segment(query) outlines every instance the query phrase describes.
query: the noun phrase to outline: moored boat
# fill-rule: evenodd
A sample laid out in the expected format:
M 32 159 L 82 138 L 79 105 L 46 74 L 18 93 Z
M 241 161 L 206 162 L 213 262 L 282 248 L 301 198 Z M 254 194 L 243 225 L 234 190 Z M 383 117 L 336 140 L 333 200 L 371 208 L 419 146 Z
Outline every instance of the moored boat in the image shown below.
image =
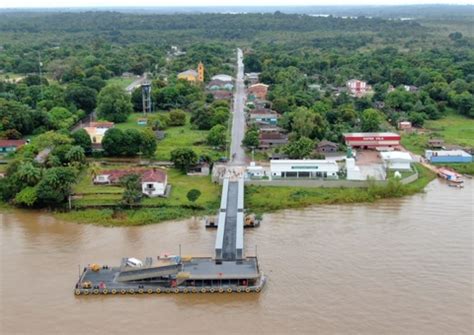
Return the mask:
M 452 183 L 463 183 L 464 181 L 461 174 L 458 173 L 450 169 L 446 168 L 439 168 L 438 171 L 438 176 Z

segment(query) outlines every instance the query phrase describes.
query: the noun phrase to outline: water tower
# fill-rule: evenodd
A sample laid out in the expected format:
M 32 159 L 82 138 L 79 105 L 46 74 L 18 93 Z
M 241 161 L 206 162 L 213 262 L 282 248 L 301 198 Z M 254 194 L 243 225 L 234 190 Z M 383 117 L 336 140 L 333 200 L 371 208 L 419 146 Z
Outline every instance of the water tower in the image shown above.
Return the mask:
M 151 111 L 151 82 L 147 81 L 146 81 L 141 85 L 142 91 L 142 96 L 143 112 L 146 116 L 146 113 L 150 113 Z

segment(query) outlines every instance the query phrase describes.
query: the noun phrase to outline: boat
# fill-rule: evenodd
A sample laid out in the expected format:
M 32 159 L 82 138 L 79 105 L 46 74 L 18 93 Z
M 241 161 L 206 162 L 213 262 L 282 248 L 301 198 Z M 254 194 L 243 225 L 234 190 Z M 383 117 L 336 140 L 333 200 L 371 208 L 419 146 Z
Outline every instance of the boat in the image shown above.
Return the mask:
M 154 258 L 148 257 L 143 261 L 136 258 L 123 258 L 120 266 L 112 267 L 105 265 L 91 264 L 84 268 L 74 288 L 74 295 L 108 295 L 178 293 L 243 293 L 260 292 L 265 284 L 266 276 L 260 271 L 257 257 L 247 257 L 233 261 L 216 260 L 210 257 L 183 257 L 172 255 L 165 255 Z
M 464 188 L 464 185 L 461 183 L 449 183 L 448 186 L 451 187 L 460 188 Z
M 446 168 L 439 168 L 438 171 L 438 176 L 452 183 L 463 183 L 464 181 L 461 174 L 458 173 L 450 169 Z

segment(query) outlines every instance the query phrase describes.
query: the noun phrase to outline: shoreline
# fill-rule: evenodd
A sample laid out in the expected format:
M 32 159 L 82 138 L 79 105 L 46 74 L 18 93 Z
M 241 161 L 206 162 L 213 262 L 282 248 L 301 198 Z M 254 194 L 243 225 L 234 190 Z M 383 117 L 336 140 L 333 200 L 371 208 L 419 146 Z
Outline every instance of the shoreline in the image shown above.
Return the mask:
M 422 192 L 429 183 L 436 178 L 434 173 L 423 167 L 416 165 L 419 172 L 419 179 L 409 184 L 403 185 L 391 180 L 385 187 L 374 184 L 366 188 L 324 188 L 320 187 L 314 188 L 266 186 L 245 186 L 246 206 L 249 213 L 261 214 L 275 212 L 279 210 L 304 208 L 317 205 L 366 203 L 372 203 L 378 200 L 392 198 L 398 198 Z M 103 209 L 92 209 L 74 210 L 67 212 L 52 211 L 49 213 L 62 220 L 82 224 L 91 224 L 106 227 L 119 227 L 140 226 L 159 223 L 167 221 L 196 218 L 208 215 L 214 215 L 218 209 L 210 207 L 205 209 L 194 209 L 182 206 L 165 206 L 156 208 L 121 209 L 117 210 L 109 208 Z M 0 203 L 0 209 L 9 209 L 14 207 L 4 203 Z M 267 196 L 272 193 L 272 197 Z

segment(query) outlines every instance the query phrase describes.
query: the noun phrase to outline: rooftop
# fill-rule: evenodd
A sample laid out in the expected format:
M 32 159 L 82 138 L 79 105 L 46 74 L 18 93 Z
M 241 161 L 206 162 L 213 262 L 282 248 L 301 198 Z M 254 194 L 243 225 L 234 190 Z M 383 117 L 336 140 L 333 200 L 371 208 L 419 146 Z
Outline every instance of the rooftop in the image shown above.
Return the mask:
M 472 157 L 471 155 L 463 150 L 426 150 L 426 153 L 436 154 L 434 155 L 438 156 L 457 156 L 468 157 Z
M 0 140 L 0 147 L 15 147 L 17 148 L 26 144 L 26 141 L 24 140 Z
M 375 137 L 394 136 L 400 136 L 399 134 L 390 132 L 367 132 L 365 133 L 361 132 L 359 133 L 344 133 L 343 136 L 346 137 Z

